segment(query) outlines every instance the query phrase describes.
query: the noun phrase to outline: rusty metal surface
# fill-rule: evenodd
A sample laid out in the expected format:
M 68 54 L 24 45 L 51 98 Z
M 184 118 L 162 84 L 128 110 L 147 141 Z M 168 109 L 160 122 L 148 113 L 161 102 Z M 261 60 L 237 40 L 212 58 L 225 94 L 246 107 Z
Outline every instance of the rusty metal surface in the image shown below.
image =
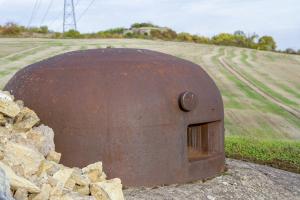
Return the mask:
M 191 111 L 196 108 L 196 107 L 198 103 L 198 99 L 196 95 L 194 93 L 186 91 L 187 92 L 182 93 L 180 96 L 179 100 L 179 104 L 182 110 L 187 111 L 187 112 Z
M 43 122 L 53 128 L 56 133 L 55 137 L 56 149 L 63 154 L 62 161 L 65 165 L 82 167 L 90 163 L 100 160 L 104 162 L 104 169 L 107 173 L 109 178 L 120 177 L 125 186 L 147 186 L 185 182 L 210 177 L 223 170 L 224 166 L 224 120 L 223 105 L 220 93 L 212 79 L 199 66 L 188 61 L 165 54 L 147 50 L 135 49 L 98 49 L 66 53 L 31 65 L 21 70 L 10 80 L 4 89 L 11 91 L 16 98 L 24 100 L 25 104 L 37 112 Z M 192 161 L 188 159 L 187 130 L 190 125 L 204 124 L 208 122 L 208 139 L 205 143 L 209 152 L 208 156 Z M 192 92 L 198 100 L 191 100 L 189 95 L 180 102 L 181 94 L 186 91 Z M 185 111 L 180 108 L 186 106 Z

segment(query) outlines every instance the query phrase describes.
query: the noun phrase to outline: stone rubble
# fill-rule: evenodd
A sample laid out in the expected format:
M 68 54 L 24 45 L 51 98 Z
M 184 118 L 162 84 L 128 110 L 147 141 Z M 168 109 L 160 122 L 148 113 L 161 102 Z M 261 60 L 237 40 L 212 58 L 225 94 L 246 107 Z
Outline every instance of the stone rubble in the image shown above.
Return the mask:
M 117 178 L 106 181 L 106 174 L 103 172 L 102 163 L 98 162 L 89 165 L 83 168 L 70 168 L 58 163 L 60 162 L 61 154 L 55 151 L 54 137 L 54 133 L 52 129 L 46 125 L 40 124 L 40 120 L 34 111 L 24 106 L 22 100 L 14 101 L 14 97 L 7 92 L 0 91 L 0 199 L 3 200 L 65 200 L 124 200 L 123 196 L 121 180 Z

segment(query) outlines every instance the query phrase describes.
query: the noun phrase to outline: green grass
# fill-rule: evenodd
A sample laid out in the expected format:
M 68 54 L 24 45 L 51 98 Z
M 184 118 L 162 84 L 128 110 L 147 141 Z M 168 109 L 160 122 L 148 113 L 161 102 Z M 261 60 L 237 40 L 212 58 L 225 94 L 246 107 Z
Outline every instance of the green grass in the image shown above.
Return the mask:
M 212 62 L 216 64 L 219 64 L 219 62 L 218 58 L 224 55 L 225 53 L 225 49 L 223 46 L 222 48 L 218 48 L 218 53 L 213 56 L 212 58 Z
M 238 98 L 232 95 L 230 99 L 232 101 L 227 104 L 227 101 L 225 104 L 225 110 L 229 105 L 230 107 L 228 108 L 238 108 L 240 109 L 244 107 L 244 108 L 261 111 L 261 112 L 272 113 L 277 114 L 275 115 L 283 116 L 286 120 L 300 129 L 300 126 L 299 119 L 289 113 L 277 105 L 269 101 L 259 94 L 257 93 L 248 86 L 238 79 L 233 75 L 226 70 L 224 69 L 219 70 L 231 81 L 244 93 L 246 97 L 253 100 L 254 104 L 250 105 L 242 105 L 242 103 L 235 101 L 234 103 L 234 98 Z M 276 133 L 271 134 L 273 132 L 270 132 L 268 128 L 264 125 L 259 131 L 252 132 L 249 134 L 254 135 L 260 135 L 262 136 L 270 134 L 270 137 Z M 252 128 L 248 127 L 247 129 L 248 131 Z M 240 135 L 244 135 L 241 132 Z
M 257 50 L 252 50 L 250 55 L 251 55 L 252 60 L 254 63 L 257 59 Z
M 276 92 L 264 84 L 260 81 L 254 78 L 250 73 L 246 73 L 246 72 L 241 70 L 244 75 L 253 83 L 262 90 L 266 93 L 270 95 L 283 103 L 287 105 L 292 105 L 297 106 L 298 104 L 291 100 L 287 98 L 286 98 L 280 94 Z
M 277 86 L 281 88 L 285 91 L 291 94 L 297 98 L 300 98 L 300 92 L 294 90 L 286 85 L 285 85 L 281 83 L 277 83 L 279 82 L 275 83 Z
M 86 50 L 87 48 L 87 46 L 82 45 L 80 48 L 80 50 Z
M 118 39 L 114 40 L 49 40 L 33 39 L 35 40 L 5 39 L 0 46 L 0 55 L 8 54 L 6 52 L 14 53 L 10 56 L 0 61 L 0 79 L 6 80 L 6 76 L 15 72 L 26 65 L 60 53 L 76 50 L 94 48 L 119 47 L 141 48 L 155 50 L 174 55 L 189 60 L 202 66 L 211 76 L 218 86 L 224 99 L 225 113 L 226 145 L 226 155 L 231 158 L 240 159 L 269 165 L 275 167 L 299 173 L 300 160 L 300 145 L 299 136 L 294 133 L 300 133 L 300 120 L 283 109 L 262 96 L 253 90 L 220 64 L 219 58 L 226 55 L 226 59 L 243 74 L 258 87 L 267 92 L 275 98 L 288 105 L 299 108 L 298 100 L 300 97 L 300 82 L 295 79 L 287 80 L 279 82 L 268 66 L 278 65 L 284 74 L 289 72 L 290 67 L 295 67 L 288 64 L 298 65 L 300 68 L 300 59 L 292 55 L 287 56 L 279 54 L 265 52 L 261 51 L 219 46 L 191 44 L 176 42 L 168 42 L 144 40 L 122 40 Z M 18 53 L 13 49 L 23 45 L 28 46 L 28 51 Z M 291 94 L 288 98 L 280 91 L 285 91 Z M 298 140 L 298 142 L 289 142 L 288 139 Z M 39 48 L 29 50 L 34 46 Z M 273 89 L 269 84 L 276 86 Z M 296 67 L 294 71 L 299 72 Z M 291 76 L 295 78 L 296 73 Z M 15 42 L 19 40 L 19 44 Z M 276 91 L 276 87 L 280 89 Z
M 262 55 L 266 58 L 267 58 L 268 61 L 275 62 L 277 58 L 274 56 L 276 55 L 274 55 L 270 53 L 271 54 L 267 53 L 265 53 Z
M 288 105 L 298 106 L 298 104 L 291 100 L 287 98 L 286 98 L 280 94 L 276 92 L 264 84 L 260 81 L 255 78 L 249 73 L 245 72 L 246 71 L 240 68 L 239 71 L 241 73 L 255 85 L 268 94 L 285 104 Z M 253 67 L 252 66 L 247 60 L 248 59 L 247 55 L 242 52 L 242 56 L 241 59 L 242 63 L 249 67 Z M 232 62 L 231 62 L 234 67 L 236 68 L 238 66 Z
M 275 140 L 257 139 L 238 136 L 227 136 L 225 139 L 225 149 L 226 157 L 231 158 L 244 160 L 253 162 L 261 164 L 265 164 L 277 168 L 282 169 L 293 172 L 300 173 L 300 141 L 283 141 Z
M 246 64 L 247 66 L 252 67 L 253 67 L 248 61 L 248 56 L 246 52 L 246 50 L 242 50 L 244 51 L 241 51 L 241 57 L 240 58 L 241 62 Z
M 231 60 L 232 59 L 236 56 L 235 51 L 235 49 L 234 48 L 230 48 L 228 52 L 228 56 L 227 54 L 226 58 Z
M 16 61 L 28 56 L 33 55 L 38 52 L 43 50 L 47 48 L 49 48 L 49 46 L 42 46 L 38 47 L 29 51 L 27 51 L 27 52 L 15 55 L 7 59 L 10 61 Z
M 287 105 L 296 106 L 294 107 L 299 107 L 299 105 L 295 102 L 293 100 L 286 98 L 280 94 L 270 88 L 264 84 L 260 81 L 255 78 L 249 73 L 245 72 L 246 71 L 241 68 L 240 67 L 239 72 L 243 74 L 254 84 L 266 93 L 267 93 L 283 103 Z M 267 74 L 263 74 L 259 72 L 256 71 L 256 73 L 263 75 L 263 76 L 274 84 L 276 85 L 287 92 L 293 95 L 297 98 L 300 98 L 299 96 L 300 94 L 296 92 L 292 89 L 288 87 L 281 83 L 279 83 L 274 80 Z M 242 63 L 248 67 L 253 67 L 248 61 L 248 57 L 246 53 L 246 49 L 241 52 L 241 57 L 240 59 Z M 237 65 L 233 62 L 231 62 L 234 67 L 237 67 Z

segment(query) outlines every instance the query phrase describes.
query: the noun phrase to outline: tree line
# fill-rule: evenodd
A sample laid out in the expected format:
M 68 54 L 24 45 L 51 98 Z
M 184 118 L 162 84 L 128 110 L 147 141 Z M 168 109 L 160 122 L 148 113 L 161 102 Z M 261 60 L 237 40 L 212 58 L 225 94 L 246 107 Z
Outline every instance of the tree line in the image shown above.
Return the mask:
M 244 32 L 239 30 L 232 33 L 221 33 L 211 37 L 207 37 L 183 32 L 179 33 L 169 28 L 160 27 L 151 23 L 133 23 L 130 28 L 115 28 L 93 33 L 81 33 L 75 30 L 70 30 L 64 33 L 56 32 L 49 30 L 47 26 L 35 27 L 29 27 L 29 28 L 13 23 L 7 23 L 0 27 L 0 36 L 5 37 L 38 37 L 61 38 L 80 38 L 84 39 L 95 38 L 127 38 L 150 39 L 156 39 L 168 41 L 193 42 L 194 43 L 209 44 L 231 46 L 241 47 L 269 51 L 275 51 L 292 54 L 300 54 L 300 50 L 295 50 L 291 48 L 281 51 L 276 49 L 276 42 L 272 36 L 265 35 L 260 37 L 256 34 L 247 34 Z

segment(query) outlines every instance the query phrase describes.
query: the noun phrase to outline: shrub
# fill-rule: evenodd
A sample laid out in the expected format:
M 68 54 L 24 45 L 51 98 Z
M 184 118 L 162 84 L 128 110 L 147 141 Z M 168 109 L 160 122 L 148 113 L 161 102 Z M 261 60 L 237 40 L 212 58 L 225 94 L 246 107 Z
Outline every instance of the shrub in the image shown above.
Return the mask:
M 242 47 L 246 47 L 247 41 L 245 40 L 247 40 L 245 36 L 241 34 L 234 34 L 224 33 L 220 33 L 212 38 L 212 42 L 215 44 L 219 45 L 234 46 Z
M 148 27 L 160 27 L 151 23 L 135 23 L 131 25 L 131 28 L 135 28 Z
M 62 38 L 62 33 L 58 32 L 55 32 L 53 36 L 51 37 L 57 39 L 59 38 Z
M 268 36 L 262 36 L 260 39 L 259 37 L 258 46 L 257 48 L 260 50 L 266 50 L 271 51 L 276 49 L 276 43 L 274 39 L 272 38 L 274 37 Z
M 156 29 L 152 29 L 150 33 L 151 37 L 152 38 L 156 39 L 169 40 L 175 40 L 177 37 L 177 33 L 174 31 L 170 29 L 165 30 L 164 28 L 164 30 Z
M 39 33 L 45 34 L 49 33 L 49 30 L 47 26 L 41 26 L 39 29 Z
M 2 28 L 1 34 L 4 35 L 13 36 L 20 35 L 22 31 L 22 27 L 17 25 L 18 24 L 11 22 L 9 22 L 5 24 Z
M 179 41 L 183 41 L 192 42 L 193 40 L 193 36 L 191 34 L 184 32 L 180 33 L 177 35 L 177 40 Z
M 82 38 L 82 37 L 79 31 L 71 29 L 71 30 L 68 31 L 63 34 L 63 37 L 68 38 Z
M 294 49 L 290 48 L 288 48 L 283 52 L 290 54 L 296 54 L 297 53 Z
M 210 38 L 202 36 L 194 35 L 193 34 L 192 38 L 195 43 L 200 43 L 209 44 L 210 42 Z

